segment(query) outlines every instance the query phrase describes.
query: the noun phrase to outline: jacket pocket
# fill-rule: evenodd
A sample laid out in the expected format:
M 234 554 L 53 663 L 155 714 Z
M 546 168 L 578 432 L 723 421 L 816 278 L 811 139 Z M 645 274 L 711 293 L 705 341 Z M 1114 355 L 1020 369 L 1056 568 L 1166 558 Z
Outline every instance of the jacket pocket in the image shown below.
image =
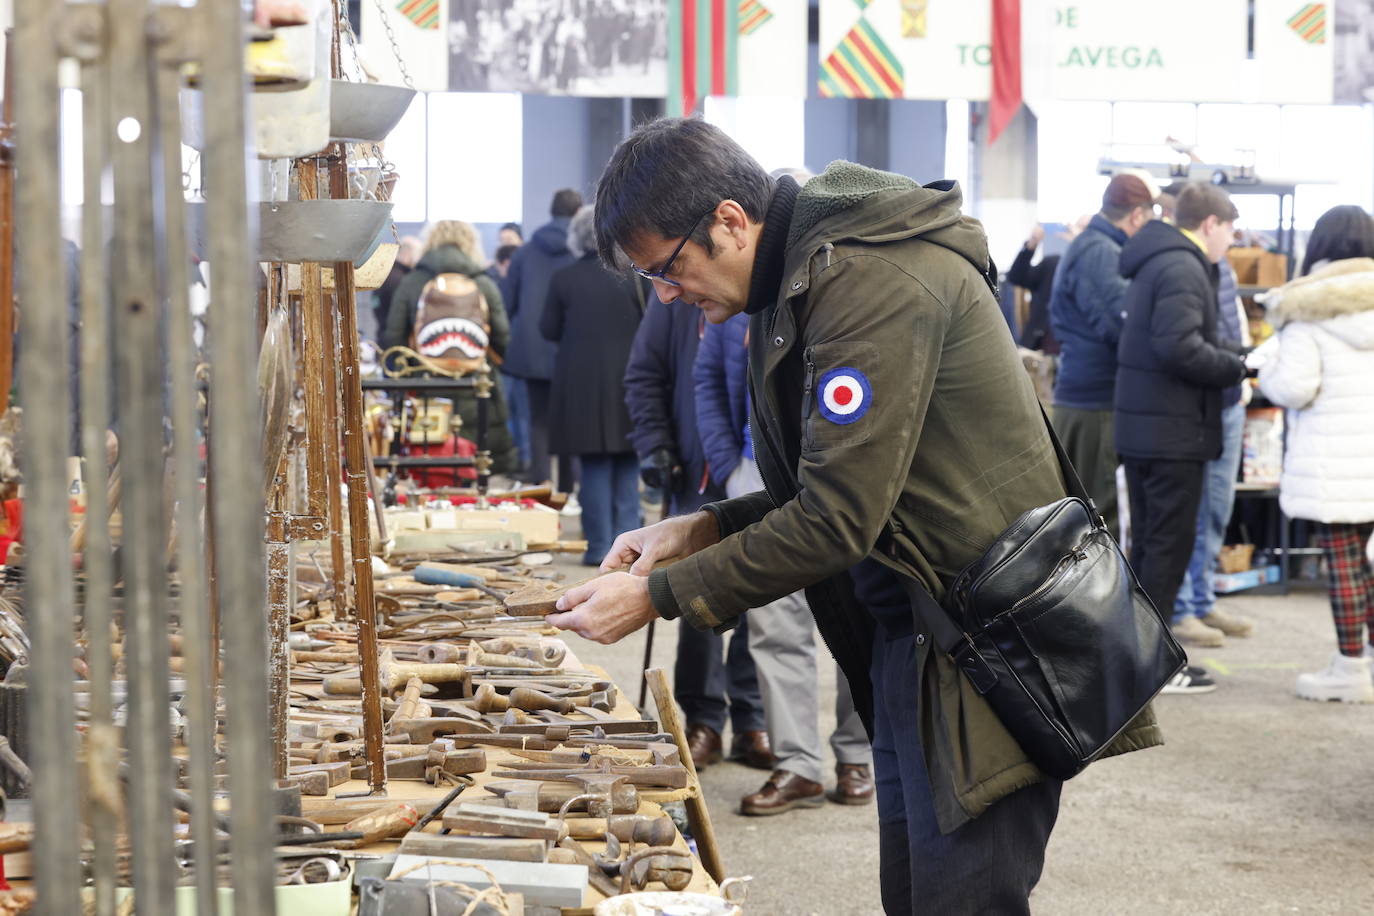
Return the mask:
M 877 418 L 872 413 L 877 395 L 873 387 L 880 371 L 878 346 L 864 341 L 838 341 L 809 346 L 804 350 L 805 386 L 802 405 L 805 451 L 817 451 L 860 444 L 870 439 Z

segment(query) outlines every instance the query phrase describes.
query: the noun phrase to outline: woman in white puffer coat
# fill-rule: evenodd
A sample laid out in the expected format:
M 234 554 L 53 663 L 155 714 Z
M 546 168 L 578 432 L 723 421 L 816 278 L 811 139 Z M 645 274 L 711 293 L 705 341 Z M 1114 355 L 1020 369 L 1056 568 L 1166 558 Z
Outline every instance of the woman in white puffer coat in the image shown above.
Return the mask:
M 1288 409 L 1287 445 L 1280 487 L 1280 503 L 1286 515 L 1318 522 L 1318 537 L 1330 571 L 1329 591 L 1339 646 L 1325 670 L 1299 675 L 1295 692 L 1303 699 L 1374 703 L 1370 641 L 1374 639 L 1374 571 L 1365 550 L 1374 532 L 1374 220 L 1358 206 L 1335 207 L 1319 219 L 1310 238 L 1302 276 L 1270 294 L 1268 318 L 1278 331 L 1278 350 L 1260 367 L 1259 386 L 1267 399 Z

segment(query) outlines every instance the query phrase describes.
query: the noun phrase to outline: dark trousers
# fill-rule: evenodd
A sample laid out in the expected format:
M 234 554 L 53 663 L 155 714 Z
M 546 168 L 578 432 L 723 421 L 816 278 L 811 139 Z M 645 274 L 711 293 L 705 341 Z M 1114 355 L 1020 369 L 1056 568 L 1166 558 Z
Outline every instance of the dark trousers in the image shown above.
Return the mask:
M 997 914 L 1001 916 L 1030 913 L 1028 897 L 1041 876 L 1047 843 L 1056 821 L 1062 782 L 1048 779 L 1019 790 L 998 801 L 978 817 L 946 835 L 939 831 L 921 741 L 917 700 L 917 645 L 908 604 L 904 613 L 886 614 L 871 608 L 879 622 L 874 642 L 871 678 L 874 695 L 874 733 L 872 745 L 879 823 L 881 896 L 886 914 Z
M 528 445 L 529 455 L 526 479 L 535 484 L 552 479 L 552 462 L 549 443 L 549 419 L 552 383 L 548 380 L 525 379 L 528 405 Z M 577 482 L 576 455 L 558 456 L 558 474 L 557 487 L 559 492 L 572 493 Z
M 1095 410 L 1054 406 L 1050 413 L 1055 431 L 1060 439 L 1071 462 L 1114 536 L 1120 536 L 1116 471 L 1118 460 L 1114 443 L 1114 415 L 1112 410 Z
M 674 676 L 674 693 L 689 724 L 703 724 L 720 734 L 724 732 L 728 709 L 730 722 L 735 733 L 765 729 L 765 719 L 756 669 L 748 645 L 748 613 L 740 616 L 738 625 L 729 634 L 728 649 L 724 644 L 725 636 L 711 631 L 700 631 L 683 622 L 680 628 Z
M 1171 618 L 1179 590 L 1189 567 L 1196 536 L 1196 527 L 1205 476 L 1205 461 L 1123 458 L 1129 499 L 1130 519 L 1130 562 L 1141 585 L 1166 621 Z
M 639 499 L 639 463 L 635 452 L 618 454 L 584 454 L 580 456 L 581 473 L 580 501 L 582 508 L 581 524 L 588 546 L 583 561 L 589 565 L 598 565 L 609 551 L 614 540 L 621 533 L 641 527 L 643 523 Z

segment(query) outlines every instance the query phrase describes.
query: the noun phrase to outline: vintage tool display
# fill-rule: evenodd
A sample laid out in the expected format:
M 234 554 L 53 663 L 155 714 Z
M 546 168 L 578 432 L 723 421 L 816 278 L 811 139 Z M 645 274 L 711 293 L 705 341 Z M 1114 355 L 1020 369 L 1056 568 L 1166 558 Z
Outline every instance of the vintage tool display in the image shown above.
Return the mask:
M 402 115 L 413 89 L 363 86 L 343 2 L 302 0 L 299 11 L 250 23 L 240 3 L 121 0 L 76 6 L 17 0 L 13 54 L 6 61 L 26 78 L 7 88 L 0 134 L 0 206 L 7 183 L 11 126 L 19 262 L 42 261 L 60 248 L 58 63 L 70 58 L 80 74 L 84 200 L 80 214 L 80 370 L 75 380 L 52 354 L 69 352 L 63 271 L 17 271 L 27 350 L 20 370 L 26 415 L 24 558 L 0 578 L 0 664 L 7 668 L 4 720 L 28 723 L 0 741 L 0 764 L 32 792 L 33 826 L 4 824 L 3 850 L 30 848 L 40 911 L 112 916 L 129 893 L 135 913 L 215 915 L 230 887 L 236 914 L 288 912 L 279 891 L 295 884 L 349 884 L 351 862 L 399 844 L 415 869 L 368 881 L 360 910 L 387 913 L 385 905 L 456 858 L 484 873 L 493 892 L 581 906 L 586 886 L 607 894 L 705 879 L 660 805 L 701 796 L 680 734 L 635 710 L 602 671 L 582 666 L 545 620 L 562 588 L 546 551 L 447 548 L 378 558 L 386 540 L 369 446 L 353 272 L 386 235 L 391 177 L 376 145 Z M 67 462 L 73 401 L 79 397 L 84 517 L 69 518 Z M 210 264 L 211 306 L 203 342 L 193 326 L 189 292 L 198 257 Z M 196 123 L 198 158 L 183 162 L 182 115 L 197 108 L 216 113 Z M 484 429 L 490 366 L 459 379 L 475 390 Z M 245 72 L 282 97 L 249 110 Z M 489 459 L 479 433 L 477 500 L 483 505 Z M 250 166 L 243 153 L 255 135 L 263 160 Z M 318 146 L 321 106 L 330 130 Z M 109 425 L 118 416 L 117 461 Z

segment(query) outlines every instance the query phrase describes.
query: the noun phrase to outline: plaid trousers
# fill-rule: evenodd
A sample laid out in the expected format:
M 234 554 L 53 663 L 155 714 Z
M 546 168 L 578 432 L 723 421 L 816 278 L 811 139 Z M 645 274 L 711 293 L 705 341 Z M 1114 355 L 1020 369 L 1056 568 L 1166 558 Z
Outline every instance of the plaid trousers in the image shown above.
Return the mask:
M 1329 594 L 1340 651 L 1349 657 L 1361 654 L 1367 638 L 1374 642 L 1374 573 L 1364 550 L 1374 530 L 1374 522 L 1319 524 L 1317 540 L 1325 555 L 1329 571 Z

